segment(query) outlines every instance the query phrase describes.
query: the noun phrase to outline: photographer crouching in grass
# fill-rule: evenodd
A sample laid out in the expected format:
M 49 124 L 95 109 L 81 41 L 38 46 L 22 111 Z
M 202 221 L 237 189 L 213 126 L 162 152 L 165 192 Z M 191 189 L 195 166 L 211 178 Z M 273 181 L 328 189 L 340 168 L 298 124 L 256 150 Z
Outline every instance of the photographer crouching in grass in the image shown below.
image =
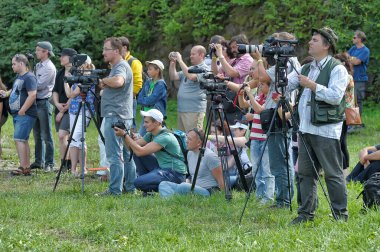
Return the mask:
M 219 157 L 210 149 L 206 148 L 200 164 L 197 178 L 193 193 L 196 194 L 208 197 L 215 191 L 219 191 L 220 189 L 224 189 L 224 185 L 223 174 Z M 186 143 L 188 150 L 187 157 L 189 168 L 189 172 L 192 179 L 195 172 L 199 154 L 205 134 L 203 130 L 196 128 L 194 128 L 187 133 L 187 138 Z M 190 194 L 192 184 L 186 182 L 178 184 L 167 181 L 164 181 L 159 184 L 159 192 L 161 197 L 169 197 L 178 194 Z
M 134 182 L 135 187 L 143 192 L 143 195 L 146 196 L 148 192 L 157 192 L 159 184 L 163 181 L 168 181 L 178 183 L 184 182 L 186 173 L 186 167 L 181 149 L 176 137 L 162 126 L 163 120 L 163 115 L 158 109 L 152 109 L 148 111 L 142 111 L 140 112 L 143 117 L 144 126 L 147 132 L 143 138 L 135 139 L 128 135 L 128 131 L 116 126 L 114 127 L 115 133 L 118 136 L 123 137 L 125 143 L 134 153 L 134 159 L 136 163 L 138 176 Z

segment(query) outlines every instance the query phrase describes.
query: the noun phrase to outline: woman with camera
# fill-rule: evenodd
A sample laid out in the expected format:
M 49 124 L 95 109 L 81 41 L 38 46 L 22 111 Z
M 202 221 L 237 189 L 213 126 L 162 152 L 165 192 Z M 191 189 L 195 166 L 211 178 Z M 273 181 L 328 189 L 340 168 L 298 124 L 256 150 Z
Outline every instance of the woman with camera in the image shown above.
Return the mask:
M 167 90 L 166 81 L 163 78 L 163 73 L 164 67 L 163 63 L 159 60 L 154 60 L 152 61 L 147 61 L 146 64 L 148 69 L 147 72 L 150 78 L 146 80 L 137 98 L 137 103 L 141 105 L 141 111 L 147 111 L 153 108 L 157 109 L 166 117 Z M 146 134 L 146 130 L 143 123 L 141 123 L 139 133 L 142 137 Z
M 69 106 L 70 122 L 70 132 L 72 132 L 72 139 L 69 147 L 71 162 L 71 172 L 74 176 L 78 176 L 79 174 L 76 169 L 77 163 L 82 160 L 82 156 L 81 152 L 82 144 L 81 140 L 82 136 L 82 124 L 85 123 L 81 121 L 82 115 L 82 110 L 83 109 L 79 110 L 79 105 L 82 101 L 82 95 L 86 95 L 86 102 L 90 105 L 90 109 L 85 105 L 85 119 L 86 117 L 85 127 L 88 127 L 91 119 L 91 114 L 88 108 L 95 114 L 95 108 L 94 104 L 95 94 L 94 96 L 95 89 L 95 85 L 91 85 L 91 89 L 86 92 L 88 93 L 83 93 L 80 86 L 80 83 L 74 83 L 70 88 L 69 83 L 65 82 L 64 85 L 66 94 L 69 99 L 72 98 Z M 87 56 L 87 59 L 83 65 L 79 67 L 79 71 L 83 71 L 83 75 L 90 74 L 90 71 L 95 69 L 95 67 L 92 63 L 90 57 Z M 85 144 L 84 146 L 85 150 L 83 160 L 84 160 L 83 165 L 86 175 L 86 159 L 87 149 Z M 75 119 L 78 114 L 78 119 L 75 126 L 75 129 L 73 129 Z M 85 138 L 85 132 L 83 132 L 83 138 Z M 87 74 L 85 70 L 89 70 Z

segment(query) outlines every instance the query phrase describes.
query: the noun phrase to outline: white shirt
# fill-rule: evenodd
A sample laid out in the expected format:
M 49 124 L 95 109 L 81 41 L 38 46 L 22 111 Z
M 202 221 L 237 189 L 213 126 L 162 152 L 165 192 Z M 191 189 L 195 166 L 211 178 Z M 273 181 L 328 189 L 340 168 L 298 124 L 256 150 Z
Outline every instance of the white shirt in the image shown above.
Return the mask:
M 298 107 L 300 119 L 300 132 L 307 133 L 333 139 L 340 139 L 343 122 L 334 123 L 320 126 L 311 125 L 311 108 L 310 103 L 312 90 L 305 87 L 301 96 Z M 339 105 L 344 95 L 348 82 L 349 75 L 346 69 L 343 65 L 339 65 L 334 67 L 330 75 L 330 79 L 327 87 L 317 83 L 315 97 L 316 100 L 325 102 L 334 105 Z M 320 73 L 320 68 L 323 69 L 331 59 L 332 57 L 329 55 L 317 63 L 315 60 L 311 63 L 308 78 L 313 81 L 316 81 Z M 292 76 L 288 80 L 288 91 L 292 91 L 299 86 L 299 81 L 298 76 Z

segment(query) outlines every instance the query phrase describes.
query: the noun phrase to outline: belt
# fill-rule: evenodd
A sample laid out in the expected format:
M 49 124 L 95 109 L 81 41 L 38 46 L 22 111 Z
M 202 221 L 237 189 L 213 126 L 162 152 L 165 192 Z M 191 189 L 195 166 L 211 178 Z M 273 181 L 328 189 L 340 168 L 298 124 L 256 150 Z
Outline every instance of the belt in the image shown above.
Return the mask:
M 39 101 L 48 100 L 50 98 L 46 98 L 38 99 L 38 98 L 35 100 Z

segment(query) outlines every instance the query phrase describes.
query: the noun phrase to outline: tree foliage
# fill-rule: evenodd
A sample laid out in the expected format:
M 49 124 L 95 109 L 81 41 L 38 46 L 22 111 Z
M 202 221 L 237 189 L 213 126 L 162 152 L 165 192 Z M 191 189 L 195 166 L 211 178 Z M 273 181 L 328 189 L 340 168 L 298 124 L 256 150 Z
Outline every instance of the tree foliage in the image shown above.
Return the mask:
M 209 39 L 212 35 L 219 34 L 228 38 L 239 33 L 245 33 L 253 43 L 261 43 L 271 33 L 279 31 L 288 31 L 294 33 L 300 40 L 300 58 L 307 55 L 307 43 L 310 38 L 310 30 L 314 27 L 331 26 L 339 36 L 338 48 L 343 52 L 350 47 L 353 33 L 357 28 L 365 31 L 369 39 L 366 44 L 371 50 L 371 57 L 369 71 L 374 78 L 373 92 L 378 92 L 380 70 L 377 63 L 380 56 L 380 11 L 380 1 L 334 0 L 311 0 L 307 1 L 295 0 L 221 0 L 142 0 L 138 1 L 122 0 L 92 0 L 41 0 L 37 1 L 19 0 L 2 0 L 0 4 L 0 30 L 3 38 L 0 42 L 0 65 L 1 75 L 8 79 L 12 76 L 9 59 L 17 52 L 33 51 L 37 41 L 46 40 L 51 41 L 56 52 L 65 47 L 72 47 L 91 56 L 97 66 L 104 66 L 101 53 L 102 41 L 109 36 L 125 36 L 129 37 L 133 54 L 144 61 L 160 57 L 166 64 L 167 52 L 174 50 L 182 50 L 190 45 L 199 44 L 207 45 Z

